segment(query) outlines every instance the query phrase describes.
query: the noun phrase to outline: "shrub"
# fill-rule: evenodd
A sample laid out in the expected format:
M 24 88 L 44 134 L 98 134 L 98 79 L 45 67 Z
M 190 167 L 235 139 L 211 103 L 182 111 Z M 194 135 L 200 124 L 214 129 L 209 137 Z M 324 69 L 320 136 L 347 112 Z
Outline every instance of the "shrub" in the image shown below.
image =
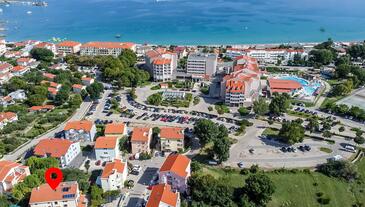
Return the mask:
M 330 198 L 321 198 L 323 197 L 317 199 L 318 203 L 323 204 L 321 205 L 326 205 L 330 203 Z

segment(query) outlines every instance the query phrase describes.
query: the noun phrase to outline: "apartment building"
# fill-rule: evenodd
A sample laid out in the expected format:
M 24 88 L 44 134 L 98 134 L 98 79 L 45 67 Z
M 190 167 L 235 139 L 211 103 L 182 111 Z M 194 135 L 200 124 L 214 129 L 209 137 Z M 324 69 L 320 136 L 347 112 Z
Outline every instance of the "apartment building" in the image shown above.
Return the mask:
M 159 171 L 159 183 L 162 184 L 167 184 L 171 185 L 172 189 L 181 192 L 186 192 L 188 187 L 188 179 L 191 175 L 191 160 L 187 157 L 185 155 L 177 154 L 170 154 L 166 159 Z
M 217 61 L 218 55 L 213 53 L 209 54 L 203 53 L 191 53 L 193 54 L 189 54 L 187 61 L 187 72 L 188 74 L 199 75 L 204 75 L 211 76 L 215 75 L 217 68 Z
M 105 126 L 104 135 L 108 137 L 111 136 L 115 136 L 119 138 L 123 138 L 122 137 L 127 135 L 127 127 L 125 123 L 110 123 L 112 124 L 108 124 Z
M 21 182 L 29 175 L 30 175 L 29 167 L 21 164 L 10 161 L 2 160 L 0 162 L 0 194 L 3 194 L 4 192 L 8 192 L 17 184 Z
M 101 55 L 106 55 L 119 56 L 122 52 L 123 50 L 128 49 L 129 49 L 135 52 L 136 50 L 136 44 L 128 42 L 124 43 L 120 42 L 90 42 L 83 44 L 80 49 L 80 54 L 83 55 L 88 55 L 92 56 Z
M 97 160 L 106 161 L 111 161 L 117 158 L 119 158 L 120 154 L 119 149 L 119 138 L 115 136 L 110 136 L 106 137 L 98 137 L 96 140 L 94 148 L 96 157 Z
M 178 192 L 173 191 L 170 185 L 166 184 L 159 184 L 152 186 L 151 192 L 149 198 L 147 202 L 146 207 L 180 207 L 181 203 L 180 202 L 180 193 Z
M 29 207 L 87 207 L 88 203 L 86 198 L 79 190 L 79 186 L 77 181 L 71 181 L 69 182 L 61 182 L 54 191 L 47 183 L 43 184 L 38 187 L 32 189 L 29 202 Z
M 112 162 L 110 162 L 106 164 L 100 177 L 100 180 L 101 186 L 104 192 L 106 191 L 117 190 L 123 188 L 124 184 L 124 183 L 127 179 L 128 171 L 127 163 L 125 163 L 118 159 L 116 159 Z
M 133 130 L 131 138 L 131 142 L 132 154 L 143 153 L 150 153 L 150 144 L 152 137 L 152 128 L 143 128 L 137 127 L 133 129 Z
M 146 65 L 150 72 L 155 82 L 156 81 L 169 81 L 173 79 L 173 75 L 176 70 L 177 66 L 177 54 L 166 50 L 165 48 L 157 48 L 157 49 L 146 52 L 145 59 Z
M 47 49 L 53 52 L 53 54 L 57 54 L 57 49 L 55 44 L 46 42 L 42 42 L 40 43 L 39 43 L 35 45 L 34 44 L 34 48 L 42 48 Z
M 232 58 L 235 58 L 243 55 L 248 56 L 255 58 L 260 62 L 271 63 L 277 63 L 278 60 L 289 61 L 289 60 L 293 60 L 295 55 L 297 54 L 301 56 L 301 58 L 304 58 L 308 56 L 308 53 L 301 49 L 272 49 L 268 48 L 264 49 L 251 48 L 245 49 L 232 48 L 228 48 L 225 55 Z
M 73 142 L 69 140 L 63 139 L 54 138 L 50 138 L 48 139 L 44 139 L 40 141 L 39 142 L 35 147 L 33 151 L 34 155 L 41 157 L 52 157 L 58 159 L 60 162 L 61 167 L 64 168 L 68 166 L 81 152 L 80 143 L 78 142 Z
M 176 152 L 184 150 L 184 130 L 183 128 L 173 127 L 162 127 L 164 128 L 160 128 L 160 133 L 159 135 L 160 139 L 161 151 L 168 152 Z
M 225 75 L 221 83 L 221 90 L 220 95 L 227 105 L 232 106 L 241 106 L 245 104 L 252 104 L 259 96 L 261 88 L 261 84 L 260 80 L 261 74 L 258 64 L 255 58 L 253 58 L 246 56 L 240 56 L 235 59 L 232 73 Z
M 61 42 L 56 45 L 58 54 L 62 54 L 65 55 L 70 54 L 74 54 L 80 52 L 81 44 L 80 42 L 70 41 L 65 41 Z
M 82 120 L 80 121 L 71 121 L 67 122 L 65 127 L 64 128 L 64 134 L 65 138 L 74 141 L 86 141 L 93 142 L 96 134 L 96 128 L 95 124 L 91 121 L 86 120 Z

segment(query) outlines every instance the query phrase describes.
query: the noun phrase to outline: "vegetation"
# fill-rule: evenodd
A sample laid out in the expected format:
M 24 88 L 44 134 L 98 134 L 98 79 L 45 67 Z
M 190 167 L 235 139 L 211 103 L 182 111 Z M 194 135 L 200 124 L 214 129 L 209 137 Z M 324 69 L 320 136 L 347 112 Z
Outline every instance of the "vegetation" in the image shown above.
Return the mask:
M 230 111 L 230 110 L 227 105 L 226 105 L 223 103 L 217 103 L 216 105 L 215 103 L 215 108 L 218 114 L 220 114 L 229 113 Z
M 200 90 L 203 94 L 208 95 L 209 93 L 209 86 L 204 86 L 203 87 L 202 86 Z
M 53 60 L 54 56 L 53 52 L 51 50 L 43 48 L 33 48 L 30 52 L 31 57 L 39 61 L 51 62 Z
M 245 116 L 249 114 L 250 112 L 247 108 L 243 107 L 240 107 L 238 110 L 238 111 L 241 116 Z
M 300 142 L 302 142 L 304 138 L 305 132 L 304 128 L 301 124 L 296 121 L 293 121 L 289 122 L 289 121 L 283 123 L 278 136 L 284 141 L 289 144 L 294 144 Z
M 260 97 L 258 101 L 254 101 L 253 106 L 253 111 L 256 113 L 254 114 L 260 115 L 264 115 L 268 113 L 269 111 L 269 106 L 265 99 L 261 98 Z
M 280 115 L 283 113 L 286 113 L 290 106 L 290 99 L 289 95 L 285 93 L 283 94 L 274 93 L 273 96 L 272 100 L 269 106 L 269 110 L 271 114 L 279 116 Z
M 318 169 L 318 171 L 330 177 L 333 177 L 342 179 L 349 182 L 356 180 L 359 176 L 358 170 L 356 166 L 356 165 L 344 160 L 336 161 L 331 160 L 324 164 L 320 165 Z
M 163 98 L 162 92 L 158 92 L 158 93 L 153 94 L 148 97 L 147 98 L 147 103 L 151 105 L 160 106 L 158 105 L 169 106 L 173 106 L 178 108 L 181 107 L 189 107 L 191 102 L 193 98 L 191 93 L 187 93 L 185 94 L 185 98 L 183 99 L 176 98 L 166 99 Z M 196 104 L 196 101 L 195 102 Z

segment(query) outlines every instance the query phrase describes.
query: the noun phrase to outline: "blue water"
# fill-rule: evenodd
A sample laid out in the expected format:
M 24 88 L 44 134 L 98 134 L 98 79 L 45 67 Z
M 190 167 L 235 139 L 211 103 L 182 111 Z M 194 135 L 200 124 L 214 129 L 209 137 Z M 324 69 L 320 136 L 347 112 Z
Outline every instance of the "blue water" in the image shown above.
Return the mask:
M 321 85 L 319 82 L 310 82 L 302 78 L 300 78 L 296 76 L 285 76 L 280 78 L 280 79 L 285 80 L 290 80 L 295 81 L 301 84 L 304 90 L 304 93 L 307 95 L 312 96 L 317 90 Z
M 115 34 L 122 34 L 120 41 L 134 41 L 140 43 L 180 44 L 235 44 L 258 43 L 299 42 L 322 41 L 330 37 L 336 40 L 365 40 L 365 0 L 359 0 L 208 0 L 45 0 L 49 3 L 49 7 L 37 7 L 22 5 L 0 6 L 3 11 L 0 15 L 0 19 L 7 21 L 7 29 L 6 33 L 8 40 L 35 39 L 47 40 L 53 37 L 67 38 L 80 41 L 101 40 L 115 40 Z M 29 10 L 33 14 L 26 14 Z

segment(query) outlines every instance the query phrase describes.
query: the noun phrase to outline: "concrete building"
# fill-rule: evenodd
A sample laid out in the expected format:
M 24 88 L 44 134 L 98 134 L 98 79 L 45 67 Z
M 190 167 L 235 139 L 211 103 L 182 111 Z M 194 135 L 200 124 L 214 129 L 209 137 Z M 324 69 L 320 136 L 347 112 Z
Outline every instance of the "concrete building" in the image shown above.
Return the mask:
M 298 90 L 302 88 L 302 85 L 298 82 L 291 80 L 284 80 L 271 78 L 269 79 L 268 80 L 268 85 L 267 89 L 268 91 L 268 95 L 271 95 L 276 92 L 276 93 L 283 94 L 281 93 L 286 93 L 290 95 L 292 95 Z
M 157 48 L 157 49 L 149 51 L 146 53 L 145 58 L 146 65 L 150 72 L 155 82 L 156 81 L 169 81 L 173 79 L 173 75 L 176 70 L 177 66 L 177 54 L 166 50 L 167 49 L 161 48 Z
M 122 137 L 127 135 L 127 125 L 126 127 L 125 123 L 110 123 L 112 124 L 107 124 L 105 127 L 104 133 L 107 137 L 111 136 L 115 136 L 119 138 L 123 138 Z
M 164 128 L 160 128 L 160 133 L 159 135 L 160 139 L 161 151 L 168 152 L 176 152 L 184 150 L 184 130 L 183 128 L 173 127 L 162 127 Z
M 132 154 L 143 153 L 150 153 L 150 144 L 152 137 L 152 128 L 134 128 L 132 134 L 131 138 L 131 142 Z
M 17 184 L 21 182 L 29 175 L 30 175 L 29 167 L 10 161 L 9 161 L 4 160 L 0 161 L 0 194 L 3 194 L 4 192 L 8 192 Z
M 38 187 L 32 189 L 29 202 L 29 207 L 87 207 L 88 202 L 85 196 L 79 190 L 79 186 L 77 181 L 72 181 L 68 182 L 61 182 L 54 191 L 47 183 L 43 184 Z
M 9 123 L 16 122 L 18 119 L 18 117 L 16 113 L 10 112 L 1 112 L 0 115 L 0 129 L 1 129 Z
M 83 121 L 71 121 L 67 122 L 65 127 L 64 128 L 64 134 L 66 139 L 69 139 L 73 141 L 86 141 L 93 142 L 96 132 L 96 128 L 95 124 L 91 121 L 85 120 L 81 120 Z
M 187 63 L 187 73 L 189 74 L 200 75 L 204 75 L 211 76 L 215 75 L 217 68 L 217 61 L 218 55 L 216 54 L 195 53 L 194 53 L 188 56 Z
M 89 42 L 82 45 L 80 50 L 80 54 L 83 55 L 88 55 L 92 56 L 101 55 L 111 55 L 116 57 L 120 55 L 124 49 L 129 49 L 135 52 L 136 50 L 136 44 L 128 42 L 124 43 L 120 42 Z
M 70 41 L 65 41 L 61 42 L 56 45 L 58 54 L 62 54 L 65 55 L 70 54 L 74 54 L 80 52 L 81 44 L 80 42 Z
M 35 43 L 34 48 L 42 48 L 47 49 L 52 51 L 55 56 L 57 53 L 57 49 L 55 44 L 46 42 L 42 42 L 37 44 L 36 45 Z
M 159 181 L 161 185 L 163 183 L 171 185 L 172 189 L 181 192 L 186 192 L 188 187 L 188 179 L 191 175 L 191 170 L 190 166 L 191 164 L 191 160 L 187 157 L 185 155 L 177 154 L 170 154 L 166 159 L 159 171 Z
M 60 162 L 61 167 L 64 168 L 68 166 L 81 152 L 80 143 L 78 142 L 73 142 L 69 140 L 63 139 L 53 138 L 49 138 L 51 139 L 44 139 L 39 142 L 35 147 L 33 151 L 34 155 L 41 157 L 52 157 L 58 159 Z
M 128 171 L 127 163 L 125 163 L 118 159 L 116 159 L 112 162 L 110 162 L 106 164 L 102 173 L 100 177 L 100 180 L 101 186 L 104 192 L 107 191 L 123 189 L 124 183 L 127 179 Z
M 119 138 L 115 136 L 111 136 L 107 137 L 98 137 L 96 140 L 94 148 L 95 152 L 96 160 L 107 161 L 111 161 L 117 158 L 119 158 L 120 154 L 119 149 Z
M 95 80 L 93 78 L 87 77 L 82 77 L 82 84 L 86 86 L 90 86 L 93 82 L 94 83 Z
M 181 204 L 179 191 L 177 192 L 173 191 L 170 185 L 166 184 L 158 184 L 153 186 L 148 200 L 146 206 L 147 207 L 180 207 Z
M 256 59 L 246 56 L 240 56 L 235 59 L 234 65 L 232 73 L 225 75 L 221 83 L 221 90 L 220 95 L 227 105 L 232 106 L 241 106 L 245 104 L 252 104 L 259 96 L 261 88 L 261 83 L 260 81 L 261 73 L 257 63 Z
M 73 92 L 79 94 L 81 93 L 81 91 L 86 89 L 86 86 L 79 84 L 75 84 L 73 85 L 72 86 Z

